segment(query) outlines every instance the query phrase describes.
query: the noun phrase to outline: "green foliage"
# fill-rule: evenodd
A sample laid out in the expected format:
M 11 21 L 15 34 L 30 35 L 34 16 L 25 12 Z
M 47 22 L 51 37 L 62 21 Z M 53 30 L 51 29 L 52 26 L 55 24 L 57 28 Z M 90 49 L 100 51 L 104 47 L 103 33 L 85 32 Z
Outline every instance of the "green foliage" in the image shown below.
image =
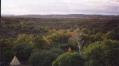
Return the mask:
M 7 47 L 12 47 L 14 42 L 12 42 L 16 39 L 12 38 L 0 38 L 0 46 Z
M 84 66 L 84 59 L 82 59 L 79 53 L 75 52 L 69 52 L 65 53 L 61 55 L 53 62 L 52 66 Z
M 119 46 L 119 20 L 114 17 L 114 19 L 112 18 L 111 20 L 104 17 L 97 19 L 98 16 L 96 16 L 96 19 L 85 19 L 73 18 L 69 19 L 65 18 L 61 19 L 33 18 L 25 18 L 7 17 L 3 17 L 1 18 L 0 29 L 0 58 L 0 64 L 1 62 L 5 62 L 9 63 L 15 54 L 16 54 L 19 60 L 25 62 L 27 62 L 30 56 L 30 63 L 35 66 L 51 66 L 52 61 L 54 61 L 53 65 L 56 66 L 62 66 L 66 65 L 70 66 L 71 65 L 78 66 L 82 64 L 84 62 L 80 59 L 82 55 L 83 56 L 87 59 L 86 65 L 89 66 L 119 66 L 119 62 L 118 64 L 119 58 L 119 48 L 118 50 Z M 60 56 L 59 55 L 65 51 L 71 50 L 72 52 L 75 51 L 79 50 L 79 44 L 80 46 L 81 55 L 80 57 L 78 53 L 74 52 L 75 53 L 66 53 Z M 58 64 L 60 60 L 62 64 L 62 65 Z M 56 61 L 53 60 L 56 59 Z M 112 40 L 107 40 L 110 39 Z M 59 56 L 58 58 L 56 57 Z M 74 58 L 77 57 L 79 58 Z M 80 61 L 82 62 L 81 64 Z M 69 63 L 72 62 L 74 63 Z M 14 52 L 13 50 L 14 48 Z
M 0 49 L 2 50 L 1 54 L 2 52 L 1 57 L 1 61 L 8 63 L 10 63 L 10 62 L 12 59 L 14 55 L 14 53 L 12 49 L 12 48 L 5 47 Z
M 12 48 L 12 44 L 10 43 L 12 43 L 12 39 L 10 38 L 6 39 L 0 39 L 0 62 L 10 63 L 10 62 L 12 59 L 14 55 L 14 52 Z
M 61 44 L 68 43 L 68 41 L 71 36 L 71 32 L 64 30 L 56 30 L 58 31 L 54 31 L 51 33 L 50 31 L 50 34 L 46 36 L 48 39 L 52 41 L 52 43 L 60 43 Z
M 24 62 L 22 61 L 27 62 L 30 56 L 32 51 L 32 47 L 28 44 L 18 44 L 13 48 L 14 50 L 16 55 L 21 62 Z
M 34 46 L 33 44 L 34 48 L 43 49 L 48 49 L 50 46 L 50 41 L 44 36 L 37 36 L 36 38 L 35 36 L 34 42 Z
M 78 30 L 70 31 L 72 30 L 54 30 L 50 31 L 48 35 L 46 37 L 51 43 L 52 48 L 53 47 L 62 48 L 64 50 L 68 49 L 70 47 L 74 48 L 76 45 L 74 43 L 70 42 L 70 38 L 76 35 Z
M 106 40 L 102 42 L 98 42 L 91 44 L 86 48 L 84 48 L 84 55 L 87 60 L 88 60 L 86 64 L 88 65 L 86 66 L 119 66 L 119 62 L 118 64 L 119 58 L 119 42 L 117 41 L 110 40 Z
M 118 26 L 118 28 L 109 32 L 108 31 L 108 36 L 112 37 L 110 38 L 114 40 L 119 40 L 119 36 L 118 38 L 119 34 L 119 29 L 118 31 L 119 27 Z
M 53 62 L 55 58 L 56 60 L 56 57 L 60 55 L 63 51 L 61 49 L 53 48 L 54 49 L 46 50 L 42 50 L 39 52 L 34 52 L 31 56 L 29 60 L 30 63 L 34 66 L 52 66 L 52 62 Z
M 35 35 L 29 34 L 19 34 L 16 39 L 17 40 L 13 42 L 16 44 L 28 44 L 33 45 L 33 41 L 35 37 L 33 36 Z
M 87 29 L 82 29 L 80 33 L 79 31 L 79 44 L 81 41 L 85 41 L 83 42 L 84 46 L 83 44 L 84 47 L 89 45 L 89 44 L 99 41 L 108 40 L 106 39 L 111 39 L 110 32 L 104 32 L 106 33 L 100 32 L 95 32 L 94 30 L 90 31 Z

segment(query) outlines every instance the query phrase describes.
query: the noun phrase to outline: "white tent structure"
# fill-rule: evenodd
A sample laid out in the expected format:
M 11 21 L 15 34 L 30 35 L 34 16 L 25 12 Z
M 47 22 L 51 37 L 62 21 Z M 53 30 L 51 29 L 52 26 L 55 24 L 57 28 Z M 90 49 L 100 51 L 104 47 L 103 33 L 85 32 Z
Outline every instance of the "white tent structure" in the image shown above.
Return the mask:
M 10 63 L 11 66 L 15 66 L 20 65 L 20 61 L 18 60 L 16 56 L 14 56 L 14 57 Z

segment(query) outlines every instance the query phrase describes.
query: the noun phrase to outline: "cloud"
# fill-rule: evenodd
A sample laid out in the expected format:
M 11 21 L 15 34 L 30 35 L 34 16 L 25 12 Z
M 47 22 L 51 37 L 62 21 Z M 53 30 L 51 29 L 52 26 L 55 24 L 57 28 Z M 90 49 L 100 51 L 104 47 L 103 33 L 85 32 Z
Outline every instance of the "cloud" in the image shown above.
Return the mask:
M 78 14 L 83 13 L 83 14 L 87 13 L 85 14 L 109 14 L 113 15 L 111 14 L 119 15 L 119 0 L 2 0 L 1 5 L 2 11 L 1 9 L 2 14 L 18 14 L 16 15 L 25 14 L 73 14 L 71 13 Z

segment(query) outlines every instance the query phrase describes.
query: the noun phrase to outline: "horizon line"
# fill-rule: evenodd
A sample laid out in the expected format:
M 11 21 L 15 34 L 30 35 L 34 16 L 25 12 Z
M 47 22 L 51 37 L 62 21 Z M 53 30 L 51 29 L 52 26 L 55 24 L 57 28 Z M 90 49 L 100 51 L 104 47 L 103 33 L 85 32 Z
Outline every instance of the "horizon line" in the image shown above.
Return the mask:
M 73 13 L 71 14 L 1 14 L 1 16 L 23 16 L 27 15 L 25 16 L 30 15 L 35 15 L 33 16 L 37 15 L 35 16 L 40 15 L 98 15 L 111 16 L 119 16 L 119 14 L 80 14 L 76 13 L 78 14 Z

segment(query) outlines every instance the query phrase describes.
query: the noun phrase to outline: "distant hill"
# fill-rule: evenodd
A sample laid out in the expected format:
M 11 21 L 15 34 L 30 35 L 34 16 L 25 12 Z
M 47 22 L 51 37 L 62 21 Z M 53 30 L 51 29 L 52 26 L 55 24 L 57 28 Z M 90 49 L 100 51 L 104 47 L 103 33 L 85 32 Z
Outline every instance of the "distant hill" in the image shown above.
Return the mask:
M 118 19 L 119 17 L 119 15 L 92 15 L 78 14 L 70 14 L 68 15 L 8 15 L 10 16 L 5 15 L 2 17 L 14 17 L 18 18 L 16 17 L 27 18 L 60 18 L 58 19 L 63 18 L 75 18 L 88 19 L 99 19 L 100 18 L 101 19 L 106 18 L 110 19 L 108 18 Z

